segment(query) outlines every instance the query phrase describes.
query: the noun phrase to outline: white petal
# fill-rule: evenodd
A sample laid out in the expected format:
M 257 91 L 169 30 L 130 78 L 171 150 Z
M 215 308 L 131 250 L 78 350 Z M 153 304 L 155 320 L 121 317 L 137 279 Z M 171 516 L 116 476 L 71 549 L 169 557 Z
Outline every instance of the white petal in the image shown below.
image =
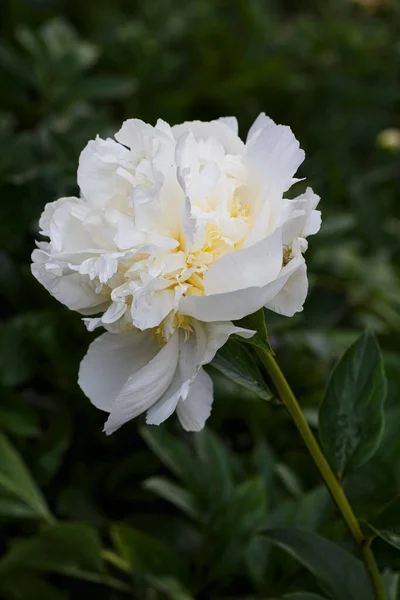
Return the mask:
M 217 260 L 204 275 L 204 285 L 206 295 L 224 293 L 256 286 L 261 287 L 274 280 L 280 272 L 282 261 L 282 229 L 277 229 L 274 233 L 263 240 L 249 247 L 226 254 Z
M 126 303 L 116 301 L 111 303 L 111 304 L 107 310 L 103 315 L 101 319 L 103 323 L 108 324 L 113 323 L 122 317 L 125 313 L 127 309 Z
M 244 144 L 232 129 L 227 124 L 217 120 L 209 122 L 195 121 L 186 122 L 172 127 L 172 131 L 175 138 L 177 140 L 185 133 L 188 131 L 192 131 L 196 140 L 207 140 L 214 137 L 221 142 L 227 153 L 232 154 L 242 154 L 244 150 Z
M 280 277 L 280 281 L 284 280 L 284 284 L 282 285 L 281 290 L 264 306 L 268 309 L 279 314 L 290 317 L 296 313 L 302 311 L 304 302 L 307 296 L 308 286 L 307 271 L 305 261 L 300 259 L 296 267 L 289 271 L 288 267 L 298 259 L 293 259 L 282 271 L 288 269 L 286 273 Z
M 185 250 L 188 251 L 195 244 L 197 225 L 196 218 L 191 215 L 191 204 L 189 198 L 186 196 L 181 208 L 181 229 L 185 239 Z
M 144 287 L 139 289 L 134 294 L 131 308 L 132 322 L 134 326 L 142 330 L 157 327 L 161 322 L 178 304 L 179 300 L 176 296 L 175 290 L 171 289 L 156 290 L 148 289 Z M 154 280 L 158 282 L 159 280 Z
M 281 269 L 279 276 L 272 282 L 263 287 L 252 287 L 241 290 L 207 296 L 187 296 L 181 299 L 179 310 L 182 314 L 190 316 L 201 321 L 208 322 L 227 320 L 238 320 L 257 311 L 265 305 L 272 310 L 286 314 L 285 309 L 272 302 L 294 272 L 304 264 L 304 257 L 299 257 L 291 260 L 289 264 Z M 306 292 L 302 282 L 300 287 L 298 296 L 293 296 L 296 303 L 294 312 L 302 310 Z
M 81 362 L 79 373 L 78 383 L 85 394 L 97 408 L 110 412 L 118 395 L 129 378 L 148 364 L 156 355 L 159 350 L 159 346 L 149 333 L 139 333 L 132 331 L 117 334 L 105 333 L 95 339 L 90 345 L 86 355 Z
M 104 295 L 96 293 L 95 285 L 87 277 L 75 272 L 62 274 L 55 274 L 47 268 L 46 262 L 34 262 L 31 266 L 31 271 L 34 277 L 60 302 L 72 310 L 75 310 L 84 314 L 93 314 L 99 311 L 109 299 Z M 33 253 L 33 260 L 37 260 L 38 252 L 43 252 L 38 250 Z
M 213 401 L 213 383 L 209 375 L 201 367 L 186 399 L 179 402 L 177 408 L 177 414 L 183 428 L 188 431 L 199 431 L 203 428 L 206 421 L 210 414 Z
M 202 371 L 201 366 L 210 362 L 219 348 L 224 345 L 230 335 L 235 334 L 248 338 L 254 335 L 254 331 L 236 327 L 231 322 L 207 323 L 193 322 L 194 330 L 188 337 L 181 331 L 179 335 L 179 360 L 175 374 L 170 386 L 160 400 L 149 409 L 146 420 L 148 424 L 158 425 L 170 416 L 178 405 L 178 408 L 182 402 L 188 402 L 191 394 L 192 386 L 196 385 L 198 373 Z M 196 392 L 189 405 L 189 410 L 183 413 L 188 416 L 188 411 L 195 412 L 193 404 L 200 396 Z M 207 418 L 209 411 L 199 408 L 199 424 L 202 417 Z M 208 397 L 207 404 L 210 410 L 212 398 L 212 388 L 211 391 L 211 401 Z M 202 376 L 200 381 L 205 381 Z
M 281 219 L 283 226 L 283 239 L 284 243 L 290 246 L 296 237 L 306 237 L 314 234 L 319 231 L 321 224 L 321 213 L 315 209 L 319 202 L 320 197 L 314 193 L 311 188 L 307 188 L 305 192 L 292 200 L 284 200 L 285 207 L 281 215 Z
M 169 386 L 173 378 L 177 366 L 179 353 L 178 351 L 179 345 L 178 334 L 174 334 L 167 343 L 149 363 L 140 370 L 132 375 L 126 382 L 119 394 L 112 409 L 104 429 L 107 434 L 111 434 L 125 423 L 147 410 L 161 397 Z
M 235 134 L 236 135 L 238 135 L 238 122 L 236 117 L 222 117 L 217 120 L 227 125 Z
M 255 333 L 255 331 L 235 326 L 231 321 L 223 321 L 210 323 L 195 321 L 193 323 L 196 340 L 196 356 L 195 361 L 198 366 L 202 366 L 211 362 L 219 348 L 223 346 L 231 335 L 235 334 L 247 339 L 252 337 Z
M 261 114 L 256 122 L 257 128 L 254 133 L 252 132 L 246 144 L 246 152 L 244 160 L 251 170 L 257 174 L 260 182 L 264 183 L 265 187 L 283 193 L 293 184 L 293 177 L 305 156 L 304 151 L 300 149 L 299 143 L 289 127 L 275 124 L 273 120 Z
M 80 155 L 78 171 L 78 184 L 85 199 L 90 202 L 93 206 L 102 206 L 111 199 L 118 196 L 127 197 L 133 185 L 123 177 L 117 174 L 117 171 L 121 166 L 129 169 L 131 158 L 129 151 L 125 147 L 111 139 L 104 140 L 98 137 L 94 140 L 90 141 Z

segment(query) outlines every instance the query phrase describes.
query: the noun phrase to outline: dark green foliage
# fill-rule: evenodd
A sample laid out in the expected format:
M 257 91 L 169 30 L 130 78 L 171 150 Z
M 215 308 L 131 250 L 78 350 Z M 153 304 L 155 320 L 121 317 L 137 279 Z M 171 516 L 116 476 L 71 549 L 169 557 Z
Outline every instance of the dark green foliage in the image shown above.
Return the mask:
M 343 486 L 373 545 L 390 600 L 400 600 L 398 574 L 400 570 L 398 497 L 400 493 L 400 279 L 399 149 L 383 147 L 381 131 L 399 127 L 399 48 L 400 6 L 393 0 L 376 0 L 374 9 L 349 1 L 214 0 L 134 2 L 123 0 L 10 0 L 0 5 L 0 308 L 0 598 L 7 600 L 118 600 L 129 597 L 144 600 L 304 600 L 369 599 L 370 590 L 346 530 L 285 410 L 270 402 L 274 392 L 257 357 L 257 347 L 272 348 L 316 433 L 319 408 L 333 366 L 366 327 L 378 337 L 387 379 L 384 434 L 380 437 L 384 385 L 379 351 L 372 333 L 363 334 L 339 365 L 332 380 L 341 375 L 337 393 L 328 392 L 321 409 L 321 439 L 336 471 L 344 472 Z M 199 434 L 184 434 L 173 417 L 165 426 L 143 429 L 139 418 L 108 438 L 101 432 L 105 414 L 94 408 L 77 387 L 77 369 L 91 338 L 78 317 L 52 299 L 30 275 L 29 265 L 40 214 L 46 202 L 77 193 L 76 172 L 79 153 L 91 137 L 112 135 L 123 119 L 134 116 L 153 123 L 160 117 L 171 122 L 236 115 L 242 135 L 261 110 L 293 129 L 308 157 L 299 172 L 322 198 L 323 226 L 307 252 L 310 292 L 303 312 L 290 319 L 266 312 L 268 339 L 260 313 L 238 324 L 259 331 L 253 340 L 232 339 L 209 370 L 215 385 L 214 409 L 206 430 Z M 350 440 L 337 417 L 350 354 L 355 352 L 367 376 L 362 394 L 354 377 L 344 408 L 347 420 L 357 417 L 362 435 Z M 352 451 L 339 456 L 331 448 L 339 441 Z M 298 183 L 292 194 L 300 193 L 306 184 Z
M 380 349 L 373 335 L 366 331 L 346 352 L 332 374 L 319 411 L 319 430 L 322 447 L 335 473 L 342 477 L 343 473 L 361 466 L 368 461 L 378 448 L 383 432 L 383 404 L 386 397 L 386 381 Z

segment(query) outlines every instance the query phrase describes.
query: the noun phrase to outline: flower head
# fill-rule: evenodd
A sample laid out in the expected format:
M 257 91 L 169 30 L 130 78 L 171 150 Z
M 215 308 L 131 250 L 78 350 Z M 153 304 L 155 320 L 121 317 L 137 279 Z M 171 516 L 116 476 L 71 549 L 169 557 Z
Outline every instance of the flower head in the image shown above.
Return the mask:
M 104 430 L 109 433 L 147 409 L 147 423 L 160 423 L 176 409 L 183 426 L 190 430 L 201 429 L 210 411 L 212 399 L 212 382 L 202 368 L 233 332 L 248 337 L 255 333 L 235 327 L 232 322 L 265 307 L 289 317 L 301 309 L 307 293 L 307 275 L 303 254 L 307 247 L 306 237 L 318 231 L 321 219 L 316 207 L 320 199 L 310 189 L 293 200 L 284 199 L 284 194 L 295 181 L 294 176 L 305 155 L 289 128 L 277 125 L 262 113 L 251 127 L 245 144 L 238 136 L 236 118 L 226 118 L 210 122 L 188 122 L 172 127 L 160 119 L 154 127 L 136 119 L 126 121 L 113 139 L 96 138 L 87 145 L 80 157 L 78 175 L 81 198 L 63 198 L 46 206 L 40 221 L 41 232 L 51 240 L 39 243 L 33 254 L 32 273 L 60 302 L 86 315 L 85 322 L 90 331 L 101 326 L 109 331 L 93 341 L 81 365 L 79 383 L 94 404 L 110 413 Z

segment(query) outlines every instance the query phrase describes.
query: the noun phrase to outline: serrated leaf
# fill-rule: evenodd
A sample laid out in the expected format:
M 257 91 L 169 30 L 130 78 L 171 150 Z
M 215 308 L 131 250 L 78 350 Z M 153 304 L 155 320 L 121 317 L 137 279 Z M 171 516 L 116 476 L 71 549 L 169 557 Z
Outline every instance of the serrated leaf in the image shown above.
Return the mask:
M 342 474 L 346 471 L 360 467 L 370 459 L 378 448 L 383 432 L 383 404 L 386 394 L 386 381 L 381 353 L 374 335 L 367 331 L 348 349 L 332 373 L 319 413 L 319 433 L 323 450 L 336 474 Z
M 21 458 L 6 437 L 0 433 L 0 498 L 5 497 L 6 499 L 2 506 L 3 514 L 7 506 L 7 501 L 11 498 L 15 498 L 19 504 L 20 508 L 20 512 L 23 512 L 21 505 L 26 505 L 28 513 L 44 520 L 52 521 L 52 517 L 50 513 L 45 500 L 25 466 Z M 12 504 L 9 504 L 10 509 Z
M 368 527 L 377 535 L 391 545 L 400 550 L 400 497 L 397 497 L 384 507 L 371 522 L 367 522 Z
M 373 594 L 364 565 L 351 554 L 337 545 L 313 533 L 297 529 L 275 529 L 264 532 L 271 542 L 285 550 L 314 575 L 322 589 L 332 600 L 373 600 Z
M 211 365 L 237 384 L 251 391 L 264 400 L 271 400 L 273 395 L 265 382 L 257 363 L 248 350 L 238 341 L 231 339 L 216 353 Z

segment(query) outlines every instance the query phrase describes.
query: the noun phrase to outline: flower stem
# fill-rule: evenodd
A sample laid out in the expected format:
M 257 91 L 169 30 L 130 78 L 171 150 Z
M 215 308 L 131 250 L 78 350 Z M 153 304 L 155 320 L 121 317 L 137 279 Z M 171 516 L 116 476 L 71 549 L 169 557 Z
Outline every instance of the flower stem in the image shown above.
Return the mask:
M 374 555 L 362 531 L 358 521 L 347 499 L 339 482 L 332 471 L 313 434 L 290 387 L 272 354 L 265 350 L 257 349 L 258 353 L 274 384 L 281 400 L 292 418 L 318 469 L 327 487 L 362 555 L 374 592 L 375 600 L 386 600 L 386 595 Z

